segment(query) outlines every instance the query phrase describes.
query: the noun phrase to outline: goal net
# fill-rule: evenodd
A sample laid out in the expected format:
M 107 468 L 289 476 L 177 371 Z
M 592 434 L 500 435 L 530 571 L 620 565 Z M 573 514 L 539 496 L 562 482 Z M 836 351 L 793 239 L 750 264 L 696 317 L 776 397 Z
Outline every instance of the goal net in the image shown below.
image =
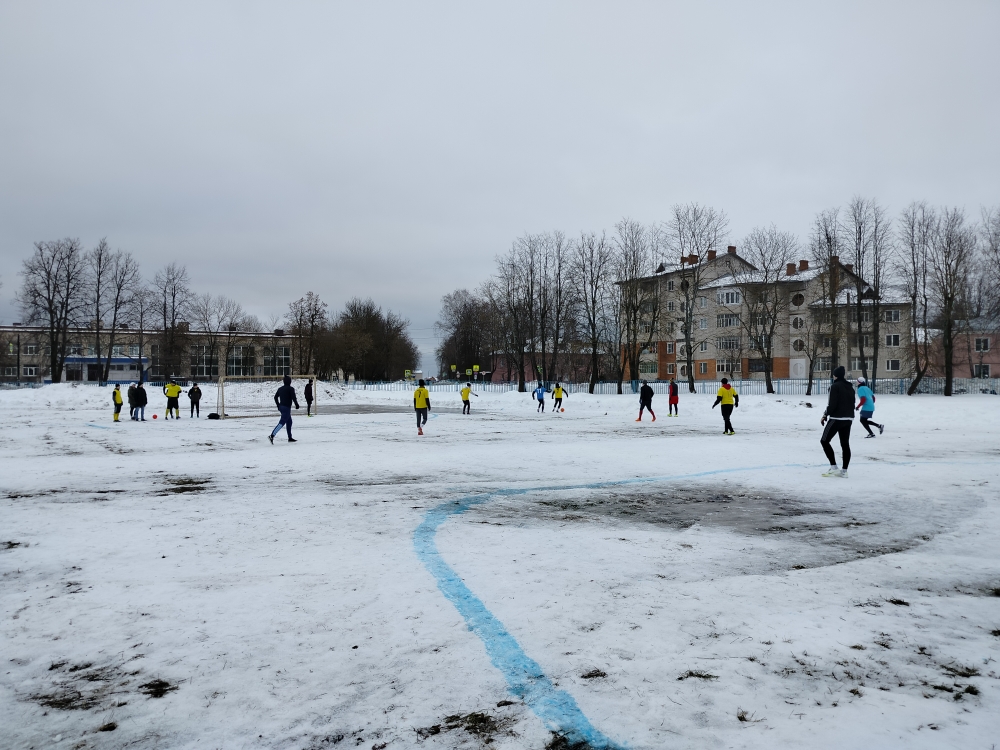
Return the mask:
M 283 384 L 283 376 L 228 376 L 219 378 L 217 396 L 217 413 L 223 418 L 278 416 L 274 398 L 277 389 Z M 292 375 L 291 382 L 303 413 L 306 407 L 305 388 L 308 382 L 312 380 L 314 393 L 313 407 L 316 408 L 317 383 L 314 375 Z

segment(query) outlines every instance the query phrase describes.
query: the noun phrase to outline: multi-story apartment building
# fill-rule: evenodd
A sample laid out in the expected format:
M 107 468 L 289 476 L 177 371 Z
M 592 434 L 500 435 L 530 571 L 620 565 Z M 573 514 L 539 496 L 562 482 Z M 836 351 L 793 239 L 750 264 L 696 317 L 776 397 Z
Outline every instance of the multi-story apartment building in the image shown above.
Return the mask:
M 167 377 L 200 380 L 216 379 L 222 374 L 233 376 L 259 375 L 270 376 L 292 374 L 292 358 L 296 337 L 280 329 L 270 332 L 221 331 L 213 332 L 190 330 L 188 324 L 181 324 L 169 338 L 158 331 L 140 331 L 123 326 L 114 332 L 114 344 L 110 353 L 108 381 L 162 380 Z M 0 382 L 52 382 L 51 359 L 44 326 L 0 325 Z M 93 326 L 69 329 L 65 362 L 59 379 L 64 382 L 90 382 L 102 380 L 110 331 L 102 330 L 102 356 L 99 363 L 96 353 L 96 332 Z
M 786 265 L 784 272 L 767 283 L 766 293 L 779 296 L 763 307 L 776 312 L 773 333 L 766 341 L 760 331 L 772 329 L 760 307 L 748 305 L 746 295 L 750 289 L 758 299 L 763 285 L 753 266 L 738 254 L 736 246 L 729 246 L 726 253 L 708 252 L 704 258 L 691 255 L 675 266 L 661 265 L 655 274 L 638 281 L 657 287 L 658 321 L 652 344 L 641 353 L 637 378 L 688 379 L 685 324 L 691 320 L 692 363 L 694 379 L 716 380 L 722 377 L 763 379 L 765 368 L 765 349 L 770 344 L 772 378 L 808 378 L 811 369 L 816 377 L 827 377 L 835 363 L 844 365 L 852 377 L 862 373 L 862 356 L 867 360 L 869 377 L 875 368 L 880 378 L 911 376 L 910 302 L 884 293 L 874 306 L 874 289 L 834 255 L 827 268 L 814 268 L 807 259 Z M 859 342 L 857 296 L 859 288 L 864 301 Z M 875 336 L 878 340 L 878 368 L 874 367 Z

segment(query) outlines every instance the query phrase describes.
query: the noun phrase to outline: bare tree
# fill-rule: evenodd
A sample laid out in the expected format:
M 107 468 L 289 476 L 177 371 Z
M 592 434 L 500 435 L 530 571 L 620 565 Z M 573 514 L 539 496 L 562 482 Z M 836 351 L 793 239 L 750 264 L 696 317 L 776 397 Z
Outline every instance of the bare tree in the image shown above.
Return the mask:
M 882 300 L 888 272 L 895 250 L 892 222 L 885 208 L 873 200 L 871 204 L 872 221 L 871 228 L 871 238 L 868 256 L 868 265 L 858 270 L 870 286 L 868 305 L 870 313 L 873 339 L 872 344 L 872 357 L 871 388 L 876 391 L 880 347 L 881 343 Z
M 141 364 L 147 344 L 152 332 L 156 329 L 160 306 L 157 293 L 141 280 L 137 279 L 129 294 L 123 309 L 123 320 L 131 329 L 138 348 L 137 362 L 140 373 L 140 381 L 146 381 L 146 368 Z
M 742 266 L 734 268 L 734 277 L 743 299 L 742 306 L 747 314 L 741 320 L 741 327 L 749 340 L 751 349 L 757 353 L 763 362 L 767 393 L 775 393 L 772 379 L 773 367 L 774 338 L 778 323 L 789 308 L 789 297 L 781 282 L 787 274 L 787 265 L 793 264 L 798 250 L 798 241 L 792 233 L 780 231 L 773 225 L 767 228 L 754 228 L 742 242 L 743 258 L 754 267 Z
M 21 265 L 22 287 L 16 296 L 27 322 L 39 323 L 45 327 L 49 359 L 51 381 L 56 383 L 61 381 L 68 349 L 69 329 L 77 324 L 86 307 L 85 283 L 86 279 L 86 262 L 79 240 L 68 238 L 51 242 L 36 242 L 34 254 Z
M 530 247 L 523 239 L 515 242 L 506 255 L 497 257 L 497 272 L 483 285 L 483 292 L 502 331 L 502 344 L 508 371 L 517 371 L 519 392 L 526 391 L 525 369 L 529 359 L 528 355 L 534 330 L 534 292 L 535 270 Z
M 977 239 L 976 228 L 968 224 L 963 209 L 945 209 L 940 212 L 931 240 L 930 251 L 930 271 L 931 287 L 938 304 L 938 320 L 941 330 L 945 377 L 944 395 L 951 396 L 953 391 L 956 334 L 960 331 L 961 321 L 968 317 L 967 309 L 970 278 L 976 261 Z
M 988 287 L 991 291 L 986 301 L 987 312 L 995 322 L 1000 321 L 1000 206 L 990 208 L 983 208 L 981 230 L 985 269 L 988 281 Z
M 818 305 L 816 328 L 816 343 L 829 339 L 831 373 L 840 363 L 840 345 L 843 335 L 843 326 L 846 321 L 842 320 L 837 302 L 841 287 L 840 258 L 843 248 L 841 237 L 841 225 L 839 219 L 839 209 L 835 208 L 818 213 L 814 220 L 810 244 L 814 264 L 819 268 L 820 286 L 823 292 Z
M 684 205 L 678 204 L 671 209 L 671 217 L 661 228 L 667 246 L 680 266 L 680 290 L 682 294 L 684 351 L 690 393 L 695 393 L 694 353 L 695 339 L 695 315 L 696 303 L 702 295 L 704 265 L 701 261 L 710 250 L 715 250 L 724 245 L 728 226 L 728 219 L 724 212 L 694 203 Z
M 94 332 L 94 348 L 98 371 L 103 371 L 102 362 L 103 351 L 102 346 L 102 329 L 104 325 L 104 317 L 106 300 L 105 296 L 112 272 L 113 264 L 113 253 L 105 238 L 102 238 L 94 248 L 85 255 L 87 267 L 86 291 L 91 318 L 90 324 Z M 109 347 L 108 352 L 108 363 L 110 364 L 111 352 Z M 102 373 L 101 380 L 106 380 L 107 376 Z
M 913 202 L 903 211 L 898 224 L 898 238 L 901 249 L 896 262 L 896 270 L 910 303 L 910 323 L 911 353 L 915 375 L 907 391 L 908 395 L 915 394 L 928 369 L 930 360 L 930 341 L 929 332 L 931 309 L 930 255 L 932 238 L 936 225 L 935 211 L 923 202 Z
M 489 305 L 484 299 L 464 289 L 459 289 L 443 297 L 440 315 L 434 327 L 442 337 L 442 342 L 437 350 L 439 372 L 448 372 L 448 364 L 455 364 L 458 373 L 477 366 L 487 365 L 490 370 L 493 366 L 489 353 L 490 316 Z
M 609 284 L 612 279 L 613 260 L 612 249 L 604 234 L 598 235 L 591 233 L 581 235 L 572 251 L 571 276 L 575 298 L 578 303 L 590 358 L 589 392 L 593 394 L 601 372 L 601 354 L 607 335 L 609 312 Z
M 561 232 L 556 231 L 543 236 L 538 291 L 540 310 L 544 305 L 545 313 L 544 318 L 540 318 L 542 379 L 548 381 L 562 377 L 558 370 L 559 364 L 559 355 L 566 343 L 567 331 L 570 326 L 573 304 L 572 290 L 569 280 L 569 244 Z
M 171 263 L 155 274 L 154 285 L 157 292 L 161 321 L 159 363 L 164 377 L 177 372 L 181 366 L 187 334 L 186 327 L 181 325 L 188 314 L 191 299 L 190 280 L 185 267 Z
M 314 352 L 319 336 L 329 325 L 327 304 L 320 299 L 318 295 L 310 291 L 302 298 L 289 304 L 289 310 L 286 314 L 285 319 L 296 339 L 299 374 L 306 374 L 314 367 Z
M 618 392 L 622 393 L 623 370 L 628 370 L 633 389 L 637 391 L 637 382 L 639 378 L 639 364 L 642 351 L 651 345 L 659 322 L 659 299 L 658 278 L 652 276 L 654 268 L 653 243 L 650 230 L 638 222 L 626 218 L 616 223 L 614 241 L 614 263 L 616 283 L 620 290 L 617 311 L 621 341 L 623 366 L 618 373 Z
M 865 344 L 866 332 L 864 326 L 865 319 L 870 313 L 865 313 L 864 308 L 865 285 L 861 277 L 870 263 L 875 207 L 874 201 L 855 196 L 851 201 L 846 212 L 842 231 L 847 243 L 849 256 L 855 273 L 854 308 L 849 314 L 856 324 L 854 336 L 849 341 L 854 341 L 858 352 L 863 376 L 869 378 L 868 361 L 865 355 Z
M 138 264 L 130 253 L 118 250 L 113 253 L 105 297 L 106 303 L 104 314 L 110 317 L 110 323 L 107 346 L 108 356 L 105 361 L 102 378 L 105 383 L 109 379 L 111 359 L 120 326 L 124 323 L 131 298 L 141 284 L 141 276 Z

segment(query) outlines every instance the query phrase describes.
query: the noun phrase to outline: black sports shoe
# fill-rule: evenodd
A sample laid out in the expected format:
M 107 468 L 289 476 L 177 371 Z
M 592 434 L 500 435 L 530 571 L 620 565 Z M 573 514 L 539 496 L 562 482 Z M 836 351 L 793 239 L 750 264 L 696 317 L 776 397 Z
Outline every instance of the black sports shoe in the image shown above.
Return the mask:
M 273 434 L 272 434 L 268 436 L 268 438 L 271 444 L 273 445 L 274 438 Z
M 297 442 L 297 440 L 293 438 L 288 438 L 288 442 Z

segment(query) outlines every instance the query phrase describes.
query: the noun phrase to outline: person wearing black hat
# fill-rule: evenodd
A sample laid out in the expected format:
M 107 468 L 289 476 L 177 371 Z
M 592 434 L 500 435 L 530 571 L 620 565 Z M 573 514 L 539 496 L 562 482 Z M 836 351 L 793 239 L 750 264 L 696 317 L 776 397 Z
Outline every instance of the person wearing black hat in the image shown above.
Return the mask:
M 855 392 L 853 386 L 845 379 L 846 371 L 842 365 L 833 370 L 834 380 L 830 388 L 827 407 L 821 419 L 821 425 L 825 426 L 821 440 L 821 445 L 830 463 L 830 469 L 822 475 L 828 477 L 847 478 L 847 471 L 851 456 L 849 441 L 854 415 Z M 838 470 L 835 454 L 830 441 L 838 434 L 842 451 L 843 468 Z

